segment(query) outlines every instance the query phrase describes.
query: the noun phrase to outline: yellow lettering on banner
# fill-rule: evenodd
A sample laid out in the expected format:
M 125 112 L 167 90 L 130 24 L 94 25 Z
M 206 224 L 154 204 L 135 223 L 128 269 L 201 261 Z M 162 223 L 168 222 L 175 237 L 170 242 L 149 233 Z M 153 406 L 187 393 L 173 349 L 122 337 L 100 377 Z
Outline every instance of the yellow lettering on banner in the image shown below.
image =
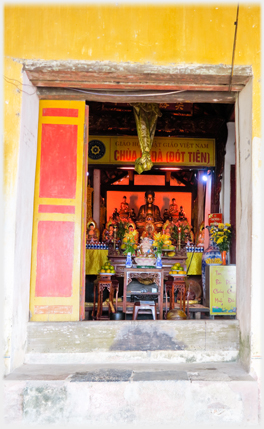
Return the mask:
M 168 164 L 180 166 L 198 166 L 215 167 L 215 139 L 196 139 L 161 137 L 156 137 L 153 142 L 152 149 L 150 153 L 152 162 L 160 165 L 164 165 Z M 133 164 L 137 158 L 141 157 L 141 152 L 138 138 L 133 136 L 123 137 L 90 136 L 89 140 L 97 139 L 102 141 L 105 147 L 105 154 L 101 158 L 93 160 L 89 158 L 89 164 Z

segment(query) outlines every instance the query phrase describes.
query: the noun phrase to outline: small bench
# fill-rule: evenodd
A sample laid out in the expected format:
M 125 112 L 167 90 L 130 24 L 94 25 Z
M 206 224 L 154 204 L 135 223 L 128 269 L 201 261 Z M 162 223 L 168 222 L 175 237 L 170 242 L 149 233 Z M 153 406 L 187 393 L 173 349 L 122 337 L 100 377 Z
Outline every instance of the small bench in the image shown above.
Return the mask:
M 136 320 L 138 315 L 139 311 L 147 311 L 147 310 L 151 311 L 153 318 L 153 320 L 157 320 L 157 314 L 156 305 L 154 301 L 138 301 L 134 303 L 133 313 L 132 320 Z

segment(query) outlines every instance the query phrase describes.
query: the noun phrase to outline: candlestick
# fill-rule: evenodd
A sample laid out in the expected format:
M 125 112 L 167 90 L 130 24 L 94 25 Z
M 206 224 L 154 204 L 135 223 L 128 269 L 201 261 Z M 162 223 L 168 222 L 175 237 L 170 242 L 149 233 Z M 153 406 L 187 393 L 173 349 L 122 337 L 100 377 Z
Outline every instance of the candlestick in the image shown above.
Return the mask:
M 181 248 L 181 230 L 182 229 L 178 228 L 178 249 L 180 252 Z

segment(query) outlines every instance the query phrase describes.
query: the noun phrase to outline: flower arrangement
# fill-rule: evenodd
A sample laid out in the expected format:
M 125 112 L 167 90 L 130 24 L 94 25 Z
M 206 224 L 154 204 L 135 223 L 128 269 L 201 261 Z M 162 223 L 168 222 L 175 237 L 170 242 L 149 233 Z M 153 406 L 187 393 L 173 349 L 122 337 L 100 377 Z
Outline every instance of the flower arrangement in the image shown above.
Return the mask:
M 210 230 L 210 234 L 212 239 L 217 245 L 220 251 L 228 251 L 230 246 L 232 235 L 231 225 L 227 223 L 226 224 L 220 223 L 216 225 L 211 226 Z
M 124 237 L 126 232 L 128 229 L 128 221 L 124 219 L 123 222 L 121 219 L 118 223 L 117 221 L 117 237 L 122 241 Z
M 135 230 L 127 232 L 124 234 L 123 243 L 121 247 L 122 249 L 126 249 L 124 251 L 125 254 L 131 253 L 132 256 L 134 254 L 136 249 L 137 249 L 137 231 Z
M 157 248 L 156 249 L 156 254 L 158 254 L 162 252 L 162 249 L 164 245 L 168 245 L 167 246 L 171 245 L 171 241 L 166 234 L 161 234 L 160 232 L 158 233 L 154 233 L 154 238 L 153 247 Z
M 174 242 L 178 243 L 179 238 L 179 234 L 180 234 L 181 242 L 184 243 L 185 243 L 185 237 L 190 235 L 191 228 L 187 222 L 182 222 L 178 221 L 177 223 L 173 225 L 172 233 L 172 237 L 174 241 Z

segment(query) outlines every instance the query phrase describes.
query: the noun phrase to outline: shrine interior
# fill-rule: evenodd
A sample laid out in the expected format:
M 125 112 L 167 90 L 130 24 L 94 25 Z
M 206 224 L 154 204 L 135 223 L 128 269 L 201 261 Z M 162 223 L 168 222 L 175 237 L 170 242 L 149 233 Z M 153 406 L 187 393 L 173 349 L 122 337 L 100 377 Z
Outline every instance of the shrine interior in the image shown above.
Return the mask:
M 164 227 L 173 197 L 178 207 L 178 211 L 182 210 L 189 227 L 189 235 L 181 245 L 186 247 L 186 243 L 197 245 L 202 226 L 198 219 L 198 181 L 201 177 L 199 171 L 212 176 L 211 205 L 211 213 L 219 213 L 221 184 L 223 174 L 228 133 L 227 123 L 235 122 L 234 104 L 206 103 L 159 103 L 161 115 L 157 120 L 155 137 L 187 138 L 204 139 L 215 139 L 215 167 L 176 167 L 174 163 L 163 165 L 154 164 L 151 170 L 138 174 L 135 170 L 135 162 L 116 165 L 93 164 L 88 162 L 88 194 L 91 189 L 90 201 L 91 209 L 86 218 L 94 218 L 93 198 L 92 193 L 98 179 L 94 171 L 100 171 L 100 196 L 101 200 L 100 217 L 100 223 L 98 230 L 98 241 L 102 247 L 110 224 L 121 209 L 124 196 L 130 213 L 126 220 L 134 221 L 134 227 L 142 234 L 137 225 L 138 214 L 140 205 L 144 203 L 145 191 L 152 190 L 155 194 L 154 204 L 159 207 L 162 220 Z M 104 136 L 126 136 L 137 137 L 137 128 L 132 104 L 126 103 L 107 103 L 89 101 L 89 137 Z M 95 307 L 97 299 L 96 291 L 98 275 L 94 274 L 88 274 L 86 269 L 86 289 L 85 294 L 86 316 L 88 320 L 95 319 Z M 193 283 L 193 302 L 206 303 L 202 291 L 202 283 L 201 274 L 188 276 Z M 122 239 L 116 244 L 109 244 L 108 253 L 112 266 L 118 269 L 113 261 L 118 260 L 118 256 L 123 256 Z M 103 294 L 104 303 L 101 317 L 109 318 L 109 297 L 107 302 L 108 292 L 104 289 Z M 122 311 L 123 278 L 119 277 L 118 309 Z M 235 263 L 235 246 L 233 242 L 230 252 L 231 263 Z M 152 318 L 152 315 L 147 312 L 138 316 L 138 319 Z M 91 244 L 87 231 L 87 248 L 91 248 Z M 200 312 L 202 318 L 209 317 L 207 312 Z M 235 210 L 234 201 L 231 206 L 231 210 Z M 204 211 L 205 199 L 204 197 L 202 211 Z M 128 314 L 126 318 L 131 318 L 133 314 Z M 175 240 L 172 244 L 177 246 Z M 156 230 L 163 232 L 161 228 Z

